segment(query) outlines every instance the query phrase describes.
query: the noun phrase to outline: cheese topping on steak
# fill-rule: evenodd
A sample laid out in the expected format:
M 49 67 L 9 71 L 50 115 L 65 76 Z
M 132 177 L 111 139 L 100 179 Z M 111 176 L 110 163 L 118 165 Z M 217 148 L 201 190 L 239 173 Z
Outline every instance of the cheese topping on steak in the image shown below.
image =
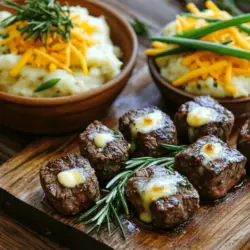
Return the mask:
M 80 184 L 84 183 L 85 179 L 85 177 L 83 173 L 83 169 L 79 168 L 74 168 L 72 169 L 67 170 L 60 172 L 57 176 L 57 178 L 60 184 L 67 188 L 73 188 Z
M 162 121 L 163 119 L 162 111 L 156 110 L 155 111 L 146 115 L 136 118 L 130 127 L 132 134 L 134 137 L 136 136 L 138 132 L 145 134 L 149 133 L 158 129 L 162 127 L 163 125 Z
M 208 123 L 213 120 L 215 115 L 215 111 L 213 109 L 205 107 L 197 107 L 189 112 L 187 116 L 187 122 L 190 126 L 195 127 L 199 127 L 204 125 Z
M 112 134 L 108 133 L 96 133 L 94 136 L 94 142 L 96 146 L 100 148 L 104 148 L 106 145 L 108 143 L 114 140 L 114 136 Z
M 206 143 L 201 149 L 201 153 L 204 158 L 203 163 L 205 165 L 209 163 L 211 161 L 217 159 L 222 158 L 223 154 L 223 146 L 219 143 Z
M 152 219 L 150 208 L 151 203 L 161 198 L 176 194 L 178 190 L 178 183 L 182 181 L 181 177 L 179 176 L 171 175 L 167 177 L 160 177 L 152 178 L 143 188 L 140 192 L 140 195 L 142 199 L 144 210 L 145 211 L 140 214 L 140 219 L 147 223 L 151 223 Z

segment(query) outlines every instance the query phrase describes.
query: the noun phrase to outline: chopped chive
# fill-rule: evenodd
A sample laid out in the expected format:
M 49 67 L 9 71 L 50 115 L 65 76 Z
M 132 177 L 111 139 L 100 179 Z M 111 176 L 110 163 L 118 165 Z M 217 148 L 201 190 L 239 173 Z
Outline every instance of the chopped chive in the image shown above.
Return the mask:
M 49 80 L 40 85 L 36 88 L 34 92 L 40 92 L 47 89 L 52 87 L 56 85 L 60 80 L 59 78 L 55 78 L 50 80 Z

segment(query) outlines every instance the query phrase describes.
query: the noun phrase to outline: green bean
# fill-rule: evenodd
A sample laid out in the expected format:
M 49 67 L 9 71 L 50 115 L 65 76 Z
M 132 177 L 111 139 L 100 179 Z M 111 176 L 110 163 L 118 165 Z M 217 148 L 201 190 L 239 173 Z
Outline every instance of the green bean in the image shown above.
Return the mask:
M 158 41 L 168 43 L 178 44 L 178 45 L 186 47 L 192 50 L 204 50 L 213 52 L 224 55 L 232 56 L 245 59 L 250 60 L 250 51 L 245 50 L 228 46 L 222 44 L 209 42 L 186 38 L 172 37 L 154 37 L 150 39 L 153 41 Z
M 220 19 L 214 18 L 210 18 L 198 16 L 194 15 L 190 13 L 182 13 L 181 16 L 185 16 L 194 18 L 195 19 L 202 19 L 208 22 L 217 22 L 222 20 Z M 237 25 L 238 28 L 243 31 L 249 34 L 250 36 L 250 27 L 247 26 L 243 24 L 239 24 L 241 25 Z
M 224 29 L 230 27 L 240 25 L 240 24 L 250 22 L 250 14 L 244 14 L 246 15 L 242 15 L 235 17 L 234 17 L 228 20 L 224 20 L 212 23 L 208 25 L 197 29 L 189 30 L 185 32 L 180 33 L 175 35 L 175 37 L 188 38 L 190 38 L 197 39 L 202 37 L 213 32 Z
M 176 48 L 160 53 L 154 56 L 156 58 L 162 57 L 164 56 L 168 56 L 172 55 L 179 54 L 187 52 L 192 52 L 197 50 L 193 50 L 189 48 L 183 47 L 179 47 L 181 48 Z M 232 40 L 227 40 L 227 41 L 220 43 L 226 45 L 232 42 Z

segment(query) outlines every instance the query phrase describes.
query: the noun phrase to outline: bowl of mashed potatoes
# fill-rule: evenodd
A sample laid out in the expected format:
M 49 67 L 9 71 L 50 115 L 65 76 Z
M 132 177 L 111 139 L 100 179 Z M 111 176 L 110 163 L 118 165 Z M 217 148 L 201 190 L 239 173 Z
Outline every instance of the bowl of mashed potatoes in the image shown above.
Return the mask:
M 171 50 L 179 49 L 178 45 L 169 43 L 153 42 L 152 47 L 145 52 L 149 56 L 148 61 L 150 72 L 161 92 L 168 98 L 174 102 L 180 104 L 193 98 L 200 95 L 208 95 L 214 97 L 222 104 L 234 112 L 236 116 L 241 116 L 250 115 L 250 79 L 249 74 L 250 60 L 207 50 L 188 50 L 181 53 L 164 56 L 156 56 Z M 228 20 L 232 18 L 228 12 L 221 10 L 211 1 L 206 1 L 207 10 L 201 11 L 193 4 L 186 5 L 190 13 L 183 13 L 177 16 L 175 20 L 166 25 L 162 33 L 163 37 L 171 38 L 180 36 L 186 32 L 198 30 L 217 22 Z M 232 26 L 207 34 L 196 39 L 197 40 L 203 42 L 220 44 L 224 46 L 228 46 L 233 49 L 236 48 L 246 52 L 250 51 L 249 34 L 245 31 L 249 29 L 249 24 L 244 24 L 239 27 Z M 242 27 L 247 29 L 243 32 Z
M 94 1 L 83 1 L 71 0 L 68 6 L 63 3 L 59 4 L 62 13 L 59 21 L 63 24 L 48 29 L 50 23 L 35 21 L 18 20 L 6 25 L 1 25 L 0 32 L 0 123 L 17 130 L 27 132 L 42 134 L 56 134 L 74 131 L 82 128 L 92 120 L 103 117 L 114 100 L 125 86 L 134 68 L 137 51 L 137 39 L 133 30 L 125 20 L 108 6 Z M 7 21 L 11 22 L 15 16 L 7 9 L 0 7 L 0 24 Z M 43 27 L 49 31 L 38 37 L 34 31 L 39 30 L 43 31 Z M 34 28 L 27 25 L 34 24 Z

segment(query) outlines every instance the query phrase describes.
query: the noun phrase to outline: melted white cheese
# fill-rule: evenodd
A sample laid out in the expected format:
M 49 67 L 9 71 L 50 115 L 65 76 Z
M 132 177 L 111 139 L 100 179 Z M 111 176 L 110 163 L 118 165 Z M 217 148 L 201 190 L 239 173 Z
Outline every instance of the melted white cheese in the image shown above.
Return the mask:
M 178 183 L 182 180 L 180 176 L 172 175 L 169 176 L 165 177 L 157 177 L 150 180 L 143 188 L 140 192 L 141 199 L 143 204 L 144 210 L 145 211 L 140 214 L 140 219 L 147 223 L 151 223 L 152 219 L 150 208 L 150 204 L 154 201 L 155 201 L 161 198 L 176 194 L 178 190 Z
M 104 132 L 102 133 L 97 133 L 95 134 L 93 140 L 94 138 L 94 141 L 95 145 L 99 148 L 103 148 L 107 145 L 106 144 L 114 140 L 114 136 L 110 133 L 106 133 Z
M 73 188 L 80 184 L 84 183 L 85 179 L 85 177 L 83 174 L 83 169 L 79 168 L 72 168 L 74 169 L 67 170 L 60 172 L 57 176 L 57 178 L 60 184 L 67 188 Z
M 219 143 L 207 143 L 201 148 L 200 152 L 203 156 L 204 157 L 203 162 L 204 165 L 207 165 L 209 162 L 223 157 L 223 146 Z
M 163 119 L 162 111 L 156 110 L 155 111 L 146 115 L 139 117 L 138 118 L 134 120 L 133 125 L 132 123 L 130 127 L 133 137 L 136 137 L 137 133 L 139 132 L 144 134 L 149 133 L 158 129 L 162 127 L 163 125 L 162 121 Z
M 204 125 L 208 123 L 214 119 L 215 112 L 213 109 L 204 107 L 197 107 L 189 112 L 187 116 L 187 122 L 190 126 L 195 127 L 199 127 Z

